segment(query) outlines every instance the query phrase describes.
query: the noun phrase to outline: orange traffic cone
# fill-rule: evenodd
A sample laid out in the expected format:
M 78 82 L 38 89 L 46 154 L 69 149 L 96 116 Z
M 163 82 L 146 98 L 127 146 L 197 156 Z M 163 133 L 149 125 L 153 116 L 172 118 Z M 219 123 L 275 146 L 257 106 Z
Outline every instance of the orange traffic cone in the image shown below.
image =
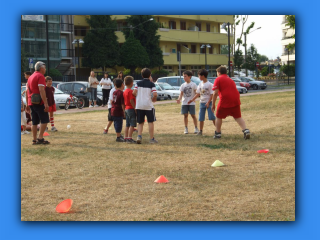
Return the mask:
M 165 183 L 170 182 L 162 175 L 160 176 L 153 182 L 158 183 Z
M 43 136 L 51 136 L 46 132 L 44 132 Z

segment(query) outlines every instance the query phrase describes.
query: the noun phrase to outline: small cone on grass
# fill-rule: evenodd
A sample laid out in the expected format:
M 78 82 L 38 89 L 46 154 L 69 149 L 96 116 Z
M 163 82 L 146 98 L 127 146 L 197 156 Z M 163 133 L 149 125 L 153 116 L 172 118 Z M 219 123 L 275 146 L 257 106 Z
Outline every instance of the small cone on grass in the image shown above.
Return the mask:
M 49 133 L 45 132 L 44 132 L 43 136 L 50 136 Z
M 67 213 L 70 209 L 72 205 L 73 201 L 74 200 L 68 199 L 67 199 L 63 201 L 58 204 L 56 208 L 56 212 L 61 213 Z
M 165 183 L 170 182 L 162 175 L 160 176 L 153 182 L 158 183 Z
M 261 153 L 268 153 L 269 151 L 269 149 L 261 149 L 263 150 L 259 150 L 256 152 Z
M 224 166 L 224 165 L 221 161 L 217 160 L 210 166 L 214 167 L 217 167 Z

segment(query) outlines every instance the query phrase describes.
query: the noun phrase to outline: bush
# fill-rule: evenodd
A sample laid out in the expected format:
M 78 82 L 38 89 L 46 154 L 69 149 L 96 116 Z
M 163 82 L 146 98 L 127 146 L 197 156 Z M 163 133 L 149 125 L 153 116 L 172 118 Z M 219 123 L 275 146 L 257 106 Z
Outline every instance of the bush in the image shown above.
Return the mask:
M 152 74 L 163 75 L 168 75 L 169 73 L 169 72 L 163 69 L 159 70 L 154 70 L 153 69 Z
M 281 66 L 280 71 L 284 72 L 284 73 L 290 77 L 291 76 L 295 76 L 295 64 L 290 64 L 292 65 L 287 66 L 289 65 L 285 65 Z
M 50 69 L 48 73 L 47 74 L 48 76 L 53 77 L 62 77 L 63 76 L 60 71 L 59 71 L 56 69 Z
M 263 76 L 267 76 L 268 72 L 268 67 L 263 67 L 261 71 L 261 75 Z
M 276 74 L 275 73 L 272 73 L 268 74 L 268 77 L 276 77 Z

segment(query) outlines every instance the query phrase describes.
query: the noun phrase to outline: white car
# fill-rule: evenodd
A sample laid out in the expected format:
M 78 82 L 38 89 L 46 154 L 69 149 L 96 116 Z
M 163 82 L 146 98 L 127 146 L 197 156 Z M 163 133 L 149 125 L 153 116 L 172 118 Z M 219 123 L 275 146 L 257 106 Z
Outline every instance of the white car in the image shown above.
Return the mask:
M 179 95 L 180 95 L 180 91 L 175 89 L 175 88 L 167 83 L 158 83 L 156 82 L 155 84 L 157 88 L 157 85 L 159 89 L 164 93 L 168 95 L 168 98 L 169 100 L 174 99 L 178 99 Z
M 56 88 L 55 87 L 54 100 L 55 98 L 56 107 L 59 108 L 57 107 L 64 108 L 65 106 L 65 105 L 67 98 L 71 95 L 67 94 L 66 94 L 60 90 Z M 26 90 L 26 86 L 22 86 L 21 93 L 22 94 L 22 92 Z M 26 106 L 25 95 L 25 94 L 22 95 L 23 99 L 24 103 Z

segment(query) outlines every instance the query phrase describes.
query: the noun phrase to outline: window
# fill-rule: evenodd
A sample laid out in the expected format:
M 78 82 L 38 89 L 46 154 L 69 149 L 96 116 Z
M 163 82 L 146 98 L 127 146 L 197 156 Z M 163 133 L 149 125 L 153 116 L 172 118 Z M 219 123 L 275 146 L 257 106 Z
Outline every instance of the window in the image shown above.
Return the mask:
M 78 36 L 86 36 L 87 28 L 83 26 L 77 26 L 77 28 L 75 28 L 75 35 Z
M 60 85 L 61 91 L 66 92 L 71 92 L 72 89 L 71 86 L 72 83 L 67 83 L 69 84 L 62 84 Z
M 180 21 L 180 29 L 182 30 L 186 30 L 186 22 L 182 21 Z
M 199 22 L 197 22 L 196 25 L 198 28 L 200 32 L 201 30 L 201 23 Z
M 174 21 L 169 21 L 169 29 L 176 29 L 176 22 Z
M 80 91 L 82 91 L 86 90 L 84 85 L 83 84 L 75 83 L 74 86 L 74 92 L 76 93 L 80 93 Z
M 197 45 L 193 44 L 191 46 L 191 53 L 196 53 L 196 46 Z
M 170 84 L 172 86 L 179 86 L 178 82 L 178 78 L 172 78 L 168 79 L 168 84 Z
M 206 26 L 206 31 L 209 32 L 210 32 L 210 23 L 207 23 Z
M 177 51 L 179 52 L 180 51 L 181 53 L 181 44 L 177 44 Z
M 210 44 L 211 48 L 209 48 L 209 54 L 213 54 L 213 46 L 211 45 Z
M 201 48 L 200 46 L 200 53 L 203 54 L 205 53 L 205 49 L 207 49 L 205 47 Z

